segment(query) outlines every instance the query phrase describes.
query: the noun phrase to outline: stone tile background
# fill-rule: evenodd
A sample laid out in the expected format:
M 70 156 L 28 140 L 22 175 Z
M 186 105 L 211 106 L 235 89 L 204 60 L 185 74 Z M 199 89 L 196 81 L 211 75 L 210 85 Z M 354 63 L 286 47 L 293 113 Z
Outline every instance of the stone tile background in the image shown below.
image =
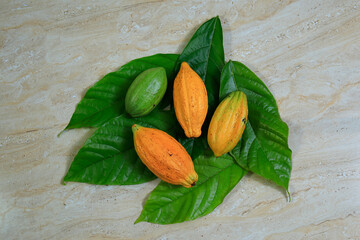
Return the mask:
M 360 239 L 360 5 L 359 1 L 284 0 L 280 1 L 255 0 L 240 1 L 9 1 L 1 0 L 0 5 L 0 225 L 0 239 L 275 239 Z M 255 175 L 247 174 L 213 213 L 194 221 L 164 226 L 146 223 L 132 224 L 140 213 L 145 198 L 159 180 L 135 186 L 94 186 L 77 183 L 60 184 L 75 154 L 92 131 L 87 129 L 67 131 L 59 139 L 56 135 L 66 126 L 77 104 L 88 88 L 107 73 L 115 70 L 132 59 L 157 53 L 179 53 L 199 25 L 216 14 L 220 16 L 224 32 L 224 45 L 227 58 L 243 62 L 262 78 L 277 100 L 282 118 L 287 122 L 290 128 L 289 144 L 293 151 L 293 169 L 290 184 L 293 202 L 287 203 L 283 192 L 273 184 Z

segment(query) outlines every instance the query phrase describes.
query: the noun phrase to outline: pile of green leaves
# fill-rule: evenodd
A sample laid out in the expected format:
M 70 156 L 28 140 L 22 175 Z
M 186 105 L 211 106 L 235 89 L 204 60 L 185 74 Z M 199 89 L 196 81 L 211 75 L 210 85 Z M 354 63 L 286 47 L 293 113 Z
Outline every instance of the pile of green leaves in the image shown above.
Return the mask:
M 199 179 L 195 187 L 187 188 L 162 182 L 151 192 L 136 223 L 142 221 L 163 224 L 177 223 L 198 218 L 212 212 L 248 171 L 252 172 L 272 181 L 283 188 L 288 192 L 288 187 L 291 169 L 291 151 L 288 146 L 288 125 L 281 120 L 275 99 L 264 83 L 249 69 L 240 62 L 232 61 L 225 62 L 224 55 L 222 27 L 218 16 L 209 20 L 199 27 L 180 55 L 176 54 L 158 54 L 133 60 L 114 72 L 108 74 L 89 89 L 78 105 L 66 129 L 93 127 L 97 129 L 76 155 L 64 179 L 64 183 L 70 181 L 106 185 L 123 185 L 138 184 L 150 181 L 156 178 L 139 159 L 134 148 L 131 127 L 135 123 L 148 127 L 160 129 L 167 132 L 178 139 L 192 157 Z M 188 62 L 206 84 L 209 101 L 209 110 L 202 136 L 196 139 L 187 139 L 176 119 L 172 106 L 172 82 L 183 61 Z M 226 95 L 239 89 L 246 94 L 248 103 L 248 121 L 243 136 L 232 152 L 215 158 L 206 141 L 207 127 L 212 114 L 219 103 Z M 152 113 L 144 117 L 132 118 L 124 111 L 124 100 L 128 88 L 137 75 L 150 68 L 162 66 L 166 69 L 169 87 L 163 100 Z

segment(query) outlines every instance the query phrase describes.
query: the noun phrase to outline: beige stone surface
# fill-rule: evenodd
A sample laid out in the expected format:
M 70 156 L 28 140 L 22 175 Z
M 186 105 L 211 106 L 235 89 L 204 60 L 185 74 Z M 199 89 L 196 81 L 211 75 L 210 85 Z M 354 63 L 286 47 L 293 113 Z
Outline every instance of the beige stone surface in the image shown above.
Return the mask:
M 12 1 L 0 0 L 0 239 L 272 239 L 360 239 L 360 2 L 356 0 L 295 0 L 271 1 L 264 0 L 228 1 Z M 114 70 L 132 59 L 157 53 L 179 53 L 199 25 L 216 14 L 220 16 L 224 32 L 224 45 L 227 58 L 243 62 L 259 75 L 273 93 L 279 105 L 280 114 L 290 127 L 289 145 L 293 151 L 293 168 L 290 185 L 293 201 L 288 203 L 281 189 L 257 176 L 248 173 L 213 213 L 194 221 L 164 226 L 146 223 L 133 224 L 140 212 L 147 195 L 159 181 L 133 186 L 95 186 L 78 183 L 68 183 L 65 187 L 61 182 L 73 158 L 92 130 L 84 129 L 68 131 L 58 138 L 57 134 L 66 126 L 77 104 L 87 89 L 105 74 Z

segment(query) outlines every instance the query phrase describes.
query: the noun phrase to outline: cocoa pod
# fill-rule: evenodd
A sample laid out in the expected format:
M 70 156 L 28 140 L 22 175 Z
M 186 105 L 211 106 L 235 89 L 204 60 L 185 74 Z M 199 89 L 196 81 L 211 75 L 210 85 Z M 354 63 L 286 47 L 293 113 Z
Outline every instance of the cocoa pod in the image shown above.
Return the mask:
M 134 139 L 134 144 L 136 152 L 143 163 L 147 166 L 149 170 L 162 180 L 171 184 L 177 185 L 181 185 L 187 188 L 194 186 L 198 179 L 198 176 L 194 169 L 194 165 L 190 156 L 182 145 L 176 140 L 165 132 L 157 129 L 143 127 L 139 125 L 135 124 L 132 127 Z
M 220 156 L 226 153 L 231 151 L 237 144 L 241 138 L 245 128 L 247 120 L 248 112 L 247 100 L 246 95 L 240 91 L 236 91 L 231 93 L 226 97 L 221 102 L 216 109 L 213 115 L 209 126 L 207 139 L 210 147 L 216 156 Z
M 166 91 L 167 87 L 167 78 L 165 69 L 162 67 L 157 67 L 146 70 L 138 75 L 132 83 L 129 88 L 126 94 L 125 101 L 125 108 L 128 113 L 133 117 L 137 117 L 144 116 L 150 113 L 159 103 L 162 99 Z
M 197 73 L 193 70 L 191 68 L 187 62 L 183 62 L 177 75 L 174 81 L 173 95 L 174 107 L 177 119 L 184 131 L 186 136 L 189 138 L 194 137 L 199 137 L 201 134 L 201 128 L 205 120 L 207 114 L 208 108 L 208 100 L 207 91 L 204 83 Z

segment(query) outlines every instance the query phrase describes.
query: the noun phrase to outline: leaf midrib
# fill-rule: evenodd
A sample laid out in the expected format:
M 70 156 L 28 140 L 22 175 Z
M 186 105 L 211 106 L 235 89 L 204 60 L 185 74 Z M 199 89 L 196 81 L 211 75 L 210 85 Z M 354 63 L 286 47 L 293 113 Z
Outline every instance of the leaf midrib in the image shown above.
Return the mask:
M 248 118 L 248 121 L 247 126 L 248 124 L 255 137 L 254 141 L 252 142 L 256 141 L 259 145 L 261 150 L 266 158 L 266 162 L 267 160 L 270 164 L 272 168 L 272 169 L 276 174 L 277 179 L 282 183 L 282 188 L 283 186 L 285 188 L 284 184 L 281 178 L 279 176 L 278 178 L 277 172 L 274 167 L 274 164 L 270 161 L 266 151 L 264 151 L 264 148 L 259 140 L 257 135 L 253 129 L 252 127 L 250 118 Z M 231 72 L 230 70 L 230 72 L 235 85 L 238 90 L 241 90 L 241 88 L 239 87 L 235 78 L 235 72 L 234 65 L 232 61 L 230 61 Z M 265 113 L 272 115 L 271 113 L 267 112 Z M 263 96 L 256 93 L 258 95 L 262 97 L 264 97 Z
M 87 169 L 93 166 L 94 165 L 98 164 L 100 162 L 108 160 L 114 157 L 114 156 L 122 154 L 127 152 L 135 148 L 133 146 L 129 148 L 124 150 L 118 150 L 118 152 L 117 153 L 112 155 L 108 157 L 103 157 L 105 158 L 100 159 L 97 161 L 93 162 L 82 169 L 83 171 L 83 173 Z M 148 125 L 156 128 L 156 126 L 152 124 L 145 121 L 137 121 L 138 123 Z M 129 121 L 129 119 L 123 117 L 123 115 L 121 115 L 116 118 L 122 118 L 122 120 L 121 122 L 125 121 Z M 84 146 L 84 148 L 87 144 L 92 143 L 96 143 L 94 142 L 86 142 Z M 96 153 L 97 152 L 86 150 L 86 152 L 92 152 Z M 93 136 L 95 136 L 96 132 L 101 130 L 101 128 L 95 132 Z M 167 129 L 166 131 L 169 131 L 174 128 L 169 128 L 171 129 Z M 122 127 L 124 127 L 123 125 L 122 123 Z M 112 147 L 114 146 L 109 145 Z M 102 126 L 105 127 L 105 126 L 106 125 Z M 74 160 L 75 162 L 75 159 Z
M 86 170 L 87 169 L 94 165 L 99 164 L 97 163 L 102 162 L 110 159 L 114 157 L 114 156 L 121 155 L 118 153 L 117 153 L 111 156 L 104 158 L 100 159 L 97 161 L 91 163 L 85 167 L 83 167 L 82 172 L 85 172 Z M 125 153 L 135 148 L 133 146 L 129 148 L 121 151 L 121 153 Z M 91 151 L 86 151 L 88 152 L 92 152 L 96 153 L 97 152 Z M 78 172 L 80 172 L 79 170 Z M 75 162 L 75 159 L 74 160 Z
M 178 198 L 173 201 L 167 203 L 158 208 L 157 208 L 152 211 L 148 211 L 149 215 L 150 214 L 154 212 L 159 209 L 162 209 L 168 205 L 177 201 L 182 198 L 186 195 L 197 189 L 203 184 L 209 181 L 209 179 L 213 178 L 213 177 L 217 176 L 222 172 L 227 169 L 231 167 L 236 163 L 232 162 L 227 166 L 219 171 L 215 174 L 206 178 L 206 180 L 205 180 L 199 184 L 197 184 L 197 187 L 192 189 L 190 188 L 188 192 L 186 192 L 183 194 Z M 203 164 L 199 166 L 207 166 Z M 212 167 L 214 167 L 213 165 Z
M 120 102 L 120 97 L 106 107 L 101 109 L 102 110 L 97 111 L 90 115 L 89 115 L 81 120 L 76 121 L 73 125 L 72 123 L 72 127 L 68 128 L 71 122 L 71 119 L 68 125 L 65 129 L 65 130 L 68 129 L 77 128 L 76 124 L 77 125 L 83 122 L 87 123 L 91 122 L 91 118 L 96 115 L 100 113 L 105 111 L 105 110 L 109 109 L 113 106 L 117 104 L 116 103 Z M 100 126 L 101 126 L 106 123 L 106 122 L 110 120 L 109 118 L 108 120 L 99 125 Z M 87 126 L 90 127 L 97 127 L 95 126 Z M 96 125 L 98 125 L 97 123 Z
M 211 35 L 211 41 L 209 46 L 210 46 L 208 53 L 206 64 L 206 69 L 204 77 L 204 82 L 206 82 L 206 78 L 208 70 L 209 61 L 211 49 L 213 48 L 213 42 L 215 29 L 217 21 L 217 17 L 216 19 L 215 17 L 214 22 L 215 20 Z
M 274 164 L 270 161 L 266 151 L 265 152 L 261 143 L 262 142 L 258 140 L 258 137 L 252 127 L 251 124 L 250 119 L 247 124 L 249 124 L 249 125 L 251 129 L 251 130 L 255 136 L 255 138 L 253 142 L 255 141 L 259 144 L 260 148 L 264 155 L 265 157 L 266 155 L 266 161 L 268 161 L 272 168 L 272 169 L 276 174 L 275 174 L 278 180 L 279 181 L 283 184 L 281 186 L 285 188 L 284 184 L 282 180 L 277 174 L 277 172 L 274 167 Z M 250 169 L 249 169 L 250 171 L 252 170 Z
M 90 120 L 93 116 L 102 112 L 110 108 L 120 102 L 122 97 L 118 97 L 106 107 L 101 109 L 102 110 L 98 110 L 92 114 L 87 117 L 77 121 L 73 124 L 72 125 L 71 123 L 72 127 L 69 127 L 72 119 L 74 115 L 71 118 L 69 123 L 64 130 L 76 128 L 78 128 L 79 127 L 75 125 L 77 125 L 84 121 L 88 123 L 91 122 Z M 136 59 L 126 64 L 119 69 L 119 70 L 112 72 L 113 73 L 121 74 L 121 73 L 125 67 L 126 66 L 134 61 L 137 61 L 144 62 L 153 66 L 161 66 L 148 61 L 144 61 L 144 59 Z M 178 55 L 176 54 L 156 54 L 148 57 L 150 58 L 156 56 L 163 57 L 170 60 L 169 55 Z M 90 98 L 86 97 L 87 92 L 84 97 L 84 99 L 92 99 L 96 100 L 100 98 Z M 98 124 L 95 125 L 100 126 L 106 123 L 108 121 L 106 121 L 102 123 L 98 125 Z M 97 127 L 95 126 L 86 126 L 89 127 Z M 177 64 L 174 64 L 173 69 L 175 66 Z M 75 110 L 74 114 L 76 112 L 76 108 Z M 90 89 L 88 91 L 92 89 L 90 87 Z M 175 62 L 176 63 L 177 59 L 176 60 Z M 79 102 L 80 103 L 82 100 Z

